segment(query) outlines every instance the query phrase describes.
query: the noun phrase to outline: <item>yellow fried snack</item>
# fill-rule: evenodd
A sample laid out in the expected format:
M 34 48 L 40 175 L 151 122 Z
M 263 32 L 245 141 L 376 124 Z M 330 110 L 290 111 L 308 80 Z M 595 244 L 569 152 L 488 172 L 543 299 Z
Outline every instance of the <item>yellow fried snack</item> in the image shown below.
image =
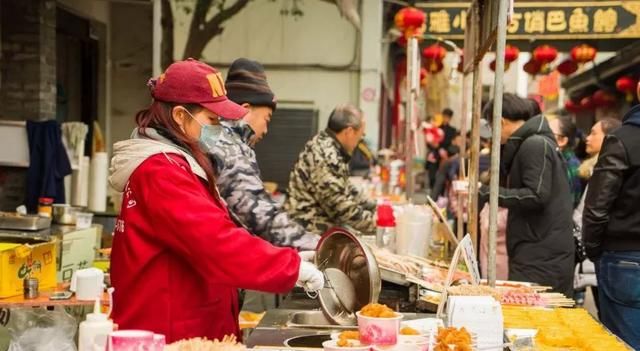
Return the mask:
M 355 340 L 359 340 L 360 336 L 359 332 L 357 331 L 344 331 L 339 334 L 339 339 L 346 339 L 344 340 L 350 339 Z
M 352 347 L 353 345 L 352 343 L 347 340 L 349 339 L 339 339 L 336 343 L 337 346 L 340 347 Z
M 397 316 L 396 312 L 391 309 L 385 305 L 381 304 L 369 304 L 361 308 L 360 313 L 362 316 L 374 318 L 393 318 Z
M 400 330 L 400 335 L 420 335 L 420 333 L 416 330 L 410 327 L 402 327 Z
M 454 328 L 438 328 L 437 343 L 435 347 L 435 351 L 448 351 L 451 349 L 450 346 L 455 346 L 455 351 L 471 351 L 472 349 L 471 335 L 464 327 L 460 329 Z

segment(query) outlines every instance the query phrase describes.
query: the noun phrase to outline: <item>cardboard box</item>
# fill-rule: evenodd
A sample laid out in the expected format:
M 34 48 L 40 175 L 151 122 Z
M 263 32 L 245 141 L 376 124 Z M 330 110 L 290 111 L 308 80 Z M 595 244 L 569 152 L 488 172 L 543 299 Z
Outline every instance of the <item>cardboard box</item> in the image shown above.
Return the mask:
M 39 279 L 39 290 L 52 289 L 56 287 L 56 250 L 57 242 L 53 241 L 29 246 L 15 243 L 0 243 L 0 298 L 23 295 L 23 279 L 28 276 Z
M 70 231 L 56 235 L 59 241 L 57 278 L 58 282 L 70 282 L 73 274 L 77 270 L 92 267 L 96 254 L 96 239 L 100 230 L 101 232 L 101 227 L 94 226 L 90 228 Z

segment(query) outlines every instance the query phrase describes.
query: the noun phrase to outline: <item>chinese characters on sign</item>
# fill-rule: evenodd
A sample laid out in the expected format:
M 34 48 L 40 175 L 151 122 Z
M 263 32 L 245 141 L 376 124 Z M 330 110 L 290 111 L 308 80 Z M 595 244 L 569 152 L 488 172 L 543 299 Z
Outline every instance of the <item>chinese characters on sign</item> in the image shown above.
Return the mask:
M 640 1 L 630 1 L 582 2 L 551 3 L 547 2 L 516 2 L 508 29 L 509 39 L 528 39 L 534 36 L 538 39 L 555 39 L 640 38 Z M 420 7 L 426 14 L 427 21 L 426 25 L 427 29 L 425 33 L 451 39 L 463 39 L 469 3 L 423 3 Z

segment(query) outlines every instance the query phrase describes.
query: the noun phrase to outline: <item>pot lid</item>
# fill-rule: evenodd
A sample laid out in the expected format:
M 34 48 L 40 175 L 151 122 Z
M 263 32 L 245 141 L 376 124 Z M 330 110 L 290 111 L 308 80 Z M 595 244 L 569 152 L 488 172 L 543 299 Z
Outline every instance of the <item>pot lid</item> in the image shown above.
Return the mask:
M 381 280 L 377 262 L 369 248 L 354 235 L 344 228 L 332 228 L 323 235 L 319 242 L 316 250 L 315 263 L 324 274 L 327 281 L 324 288 L 320 290 L 318 296 L 323 311 L 329 320 L 339 325 L 356 325 L 356 319 L 355 312 L 368 304 L 377 302 L 381 288 Z

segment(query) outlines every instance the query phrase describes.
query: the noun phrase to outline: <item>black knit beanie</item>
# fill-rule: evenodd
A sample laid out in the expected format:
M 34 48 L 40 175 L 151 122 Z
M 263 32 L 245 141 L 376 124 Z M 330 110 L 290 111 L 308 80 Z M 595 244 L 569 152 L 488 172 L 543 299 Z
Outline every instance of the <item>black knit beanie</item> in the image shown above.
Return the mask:
M 275 111 L 276 105 L 276 99 L 268 84 L 263 66 L 259 63 L 245 58 L 239 58 L 233 62 L 229 69 L 225 83 L 228 98 L 232 101 L 238 104 L 247 103 L 254 106 L 265 106 L 270 107 Z

